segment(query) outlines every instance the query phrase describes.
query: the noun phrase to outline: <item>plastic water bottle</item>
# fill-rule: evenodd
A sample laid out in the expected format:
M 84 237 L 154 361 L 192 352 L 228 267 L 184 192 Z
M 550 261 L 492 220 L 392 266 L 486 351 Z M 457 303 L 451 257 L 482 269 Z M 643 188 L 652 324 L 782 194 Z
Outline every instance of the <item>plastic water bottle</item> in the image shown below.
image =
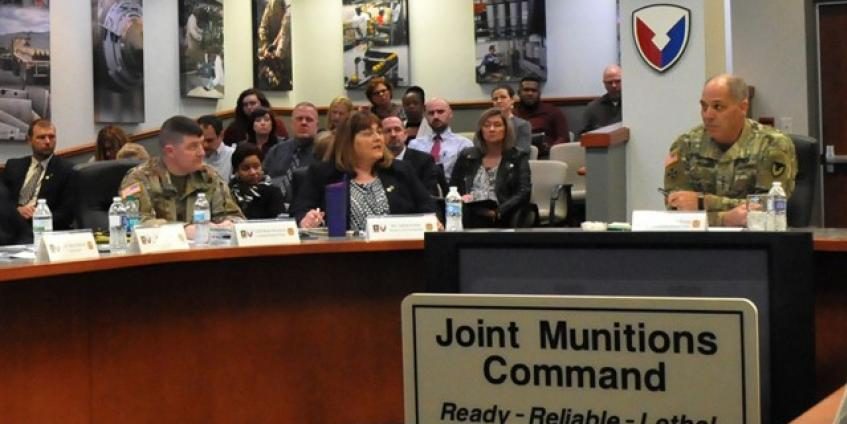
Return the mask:
M 451 186 L 445 200 L 446 208 L 445 212 L 446 224 L 446 231 L 450 232 L 461 231 L 463 230 L 462 217 L 462 209 L 463 205 L 461 196 L 458 191 L 456 186 Z
M 126 227 L 127 234 L 131 235 L 133 230 L 140 224 L 140 211 L 138 201 L 134 196 L 128 196 L 124 202 L 126 211 L 127 221 L 127 229 Z
M 198 246 L 208 245 L 210 236 L 210 226 L 211 214 L 209 202 L 207 200 L 204 193 L 198 193 L 194 206 L 193 217 L 193 223 L 195 227 L 195 232 L 194 243 Z
M 127 241 L 126 237 L 127 231 L 127 213 L 123 203 L 120 197 L 114 197 L 108 212 L 109 230 L 109 244 L 111 253 L 121 253 L 126 251 L 127 245 Z
M 781 182 L 775 181 L 768 193 L 769 197 L 768 201 L 769 205 L 768 212 L 768 231 L 787 231 L 787 195 L 782 187 Z
M 41 241 L 44 232 L 53 232 L 53 223 L 52 214 L 46 202 L 46 199 L 38 199 L 35 211 L 34 212 L 32 220 L 32 227 L 34 246 L 37 249 Z

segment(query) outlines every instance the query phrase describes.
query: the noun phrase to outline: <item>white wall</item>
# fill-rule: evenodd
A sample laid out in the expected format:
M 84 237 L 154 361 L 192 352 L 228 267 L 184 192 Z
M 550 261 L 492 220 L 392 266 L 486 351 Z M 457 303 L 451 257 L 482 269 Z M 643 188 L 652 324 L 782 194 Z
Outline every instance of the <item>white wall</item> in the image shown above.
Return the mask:
M 656 2 L 652 0 L 628 0 L 621 3 L 621 17 L 628 17 L 621 22 L 621 49 L 625 80 L 623 87 L 623 124 L 629 127 L 631 136 L 627 148 L 627 182 L 628 216 L 634 209 L 664 209 L 663 198 L 655 189 L 663 186 L 663 160 L 667 155 L 669 147 L 675 138 L 700 122 L 698 104 L 703 83 L 707 76 L 704 0 L 671 0 L 667 4 L 677 4 L 691 10 L 691 28 L 687 49 L 682 57 L 674 67 L 662 74 L 656 72 L 644 63 L 640 57 L 632 40 L 632 28 L 631 17 L 634 10 Z
M 195 116 L 233 107 L 240 91 L 252 86 L 251 2 L 247 0 L 224 0 L 225 19 L 225 97 L 219 101 L 202 99 L 182 99 L 179 94 L 178 57 L 177 2 L 173 0 L 145 0 L 145 88 L 146 122 L 124 127 L 131 132 L 158 128 L 163 121 L 174 114 Z M 478 100 L 487 98 L 489 88 L 478 85 L 474 79 L 472 0 L 409 0 L 412 83 L 425 87 L 429 95 L 438 95 L 453 100 Z M 617 61 L 617 46 L 615 21 L 615 0 L 549 0 L 547 4 L 549 78 L 545 94 L 552 96 L 572 96 L 595 95 L 603 92 L 600 75 L 604 65 Z M 99 127 L 94 124 L 92 100 L 93 90 L 92 71 L 91 9 L 89 0 L 51 2 L 52 115 L 59 131 L 59 150 L 93 142 Z M 294 91 L 267 93 L 274 106 L 291 106 L 300 101 L 310 101 L 325 106 L 333 97 L 346 94 L 343 85 L 341 17 L 341 0 L 292 0 L 292 27 Z M 0 163 L 7 158 L 28 154 L 29 148 L 24 144 L 0 146 Z M 361 95 L 350 94 L 356 99 L 364 99 Z
M 807 54 L 805 31 L 805 2 L 794 0 L 733 0 L 731 4 L 733 45 L 733 68 L 735 73 L 745 78 L 756 90 L 752 105 L 754 117 L 765 116 L 777 118 L 776 126 L 781 127 L 781 117 L 791 117 L 793 133 L 808 134 L 810 126 L 809 119 L 806 60 Z

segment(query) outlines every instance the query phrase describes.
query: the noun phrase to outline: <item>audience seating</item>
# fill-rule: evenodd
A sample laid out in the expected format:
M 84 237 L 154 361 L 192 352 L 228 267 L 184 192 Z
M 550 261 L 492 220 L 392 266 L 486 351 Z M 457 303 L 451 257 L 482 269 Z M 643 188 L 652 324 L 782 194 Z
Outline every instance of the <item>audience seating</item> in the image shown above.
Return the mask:
M 531 145 L 530 148 L 530 155 L 529 159 L 532 160 L 537 160 L 538 158 L 539 151 L 537 147 L 535 145 Z
M 550 151 L 550 160 L 565 162 L 568 166 L 567 182 L 573 186 L 572 195 L 575 202 L 584 202 L 586 195 L 586 183 L 584 175 L 579 175 L 578 171 L 581 167 L 585 166 L 586 154 L 585 148 L 578 143 L 562 143 L 552 147 Z
M 820 155 L 817 140 L 807 136 L 791 134 L 791 138 L 794 143 L 798 166 L 794 191 L 788 201 L 788 226 L 795 228 L 806 227 L 810 225 L 817 177 L 820 169 L 819 159 Z
M 128 170 L 141 163 L 141 161 L 132 159 L 102 161 L 75 165 L 77 183 L 75 184 L 77 193 L 76 212 L 76 228 L 89 228 L 95 231 L 108 231 L 108 211 L 114 197 L 118 195 L 120 184 Z
M 566 182 L 568 165 L 562 162 L 546 160 L 529 160 L 531 170 L 532 188 L 531 202 L 537 206 L 539 218 L 538 223 L 543 226 L 556 226 L 564 224 L 572 204 L 571 185 Z

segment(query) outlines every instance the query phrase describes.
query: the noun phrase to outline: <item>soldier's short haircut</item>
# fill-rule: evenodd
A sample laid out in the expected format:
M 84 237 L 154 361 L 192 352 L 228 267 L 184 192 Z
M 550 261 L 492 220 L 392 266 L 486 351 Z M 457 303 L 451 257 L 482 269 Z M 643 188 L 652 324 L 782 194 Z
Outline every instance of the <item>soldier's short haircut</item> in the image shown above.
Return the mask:
M 730 74 L 719 74 L 708 79 L 704 86 L 714 81 L 721 81 L 726 84 L 729 89 L 730 96 L 737 102 L 741 102 L 749 98 L 749 89 L 747 84 L 743 78 Z
M 159 140 L 159 144 L 162 149 L 167 145 L 177 145 L 183 142 L 184 136 L 198 136 L 202 137 L 203 131 L 201 127 L 193 120 L 185 116 L 173 116 L 163 123 L 160 131 Z
M 27 138 L 32 138 L 35 127 L 42 128 L 54 128 L 53 122 L 48 119 L 44 118 L 40 118 L 31 122 L 28 128 L 27 133 Z
M 221 119 L 214 115 L 205 115 L 197 118 L 197 123 L 202 127 L 212 127 L 215 131 L 215 135 L 220 135 L 223 130 L 223 123 Z

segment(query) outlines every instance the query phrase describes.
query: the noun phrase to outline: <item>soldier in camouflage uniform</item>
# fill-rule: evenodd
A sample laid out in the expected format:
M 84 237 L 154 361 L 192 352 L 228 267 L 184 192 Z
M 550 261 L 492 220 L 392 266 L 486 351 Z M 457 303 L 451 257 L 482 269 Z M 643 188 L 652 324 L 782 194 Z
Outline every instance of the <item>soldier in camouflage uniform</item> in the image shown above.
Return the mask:
M 194 204 L 198 193 L 205 193 L 211 209 L 212 226 L 231 226 L 234 220 L 244 219 L 242 213 L 233 198 L 227 186 L 214 169 L 203 163 L 202 130 L 194 121 L 186 117 L 177 116 L 167 120 L 162 127 L 159 141 L 162 152 L 161 158 L 154 158 L 130 170 L 122 181 L 120 193 L 123 198 L 131 196 L 138 199 L 141 219 L 144 223 L 160 224 L 175 221 L 188 223 L 192 222 Z M 185 230 L 191 239 L 193 233 L 193 225 L 188 225 Z
M 747 86 L 741 78 L 728 75 L 719 75 L 709 80 L 705 85 L 700 103 L 703 124 L 680 136 L 672 145 L 665 163 L 665 188 L 669 193 L 667 199 L 667 208 L 681 210 L 707 210 L 710 225 L 746 226 L 746 198 L 748 194 L 767 193 L 775 180 L 781 182 L 787 196 L 791 196 L 794 189 L 797 166 L 793 142 L 789 137 L 779 131 L 746 118 L 749 103 Z

